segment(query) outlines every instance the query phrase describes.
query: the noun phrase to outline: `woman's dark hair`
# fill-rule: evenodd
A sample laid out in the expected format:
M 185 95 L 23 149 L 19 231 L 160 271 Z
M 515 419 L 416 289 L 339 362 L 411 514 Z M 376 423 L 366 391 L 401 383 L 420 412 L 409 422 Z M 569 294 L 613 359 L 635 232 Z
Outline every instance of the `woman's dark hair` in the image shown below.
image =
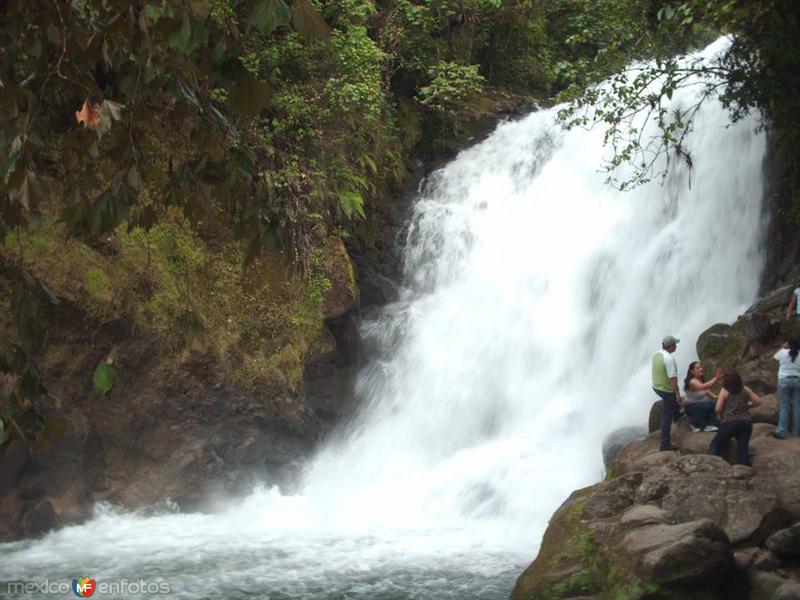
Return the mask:
M 695 366 L 701 362 L 699 361 L 694 361 L 689 364 L 688 370 L 684 382 L 684 391 L 690 391 L 689 386 L 690 381 L 694 378 L 692 372 Z M 699 378 L 701 383 L 705 382 L 704 375 Z
M 744 386 L 740 374 L 734 369 L 725 371 L 722 385 L 729 393 L 734 394 L 741 392 Z
M 790 352 L 789 352 L 792 362 L 795 362 L 796 357 L 797 357 L 800 350 L 800 338 L 794 337 L 789 339 L 788 343 L 789 343 Z

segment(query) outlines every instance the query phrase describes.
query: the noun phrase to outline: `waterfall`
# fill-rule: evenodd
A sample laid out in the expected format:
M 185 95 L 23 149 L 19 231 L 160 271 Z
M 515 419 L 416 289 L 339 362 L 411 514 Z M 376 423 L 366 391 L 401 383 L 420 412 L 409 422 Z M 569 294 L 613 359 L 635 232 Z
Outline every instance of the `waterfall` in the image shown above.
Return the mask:
M 554 120 L 555 110 L 542 110 L 499 126 L 492 135 L 425 179 L 414 205 L 405 241 L 401 298 L 362 325 L 362 333 L 376 353 L 356 379 L 359 414 L 308 463 L 298 495 L 286 496 L 267 486 L 219 514 L 121 514 L 102 507 L 93 521 L 50 534 L 46 539 L 0 546 L 0 582 L 94 576 L 97 581 L 142 578 L 170 583 L 174 597 L 205 597 L 492 598 L 507 597 L 518 573 L 533 559 L 550 515 L 572 490 L 602 478 L 602 437 L 619 426 L 645 423 L 654 396 L 649 381 L 650 358 L 666 333 L 682 338 L 676 356 L 680 370 L 694 359 L 697 334 L 715 322 L 733 320 L 755 299 L 763 263 L 762 167 L 766 141 L 750 118 L 731 125 L 724 107 L 710 100 L 699 111 L 687 145 L 694 158 L 694 170 L 675 164 L 663 184 L 650 183 L 624 194 L 606 185 L 598 169 L 608 154 L 601 129 L 562 131 Z M 671 103 L 687 106 L 696 90 L 678 90 Z

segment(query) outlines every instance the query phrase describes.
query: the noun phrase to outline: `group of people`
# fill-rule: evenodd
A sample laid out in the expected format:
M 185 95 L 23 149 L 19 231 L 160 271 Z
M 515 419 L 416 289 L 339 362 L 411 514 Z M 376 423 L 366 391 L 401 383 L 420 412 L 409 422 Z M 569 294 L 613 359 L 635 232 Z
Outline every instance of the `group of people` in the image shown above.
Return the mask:
M 750 466 L 749 442 L 752 432 L 752 419 L 750 408 L 758 406 L 762 400 L 754 391 L 744 384 L 740 375 L 735 369 L 724 370 L 717 368 L 712 379 L 706 380 L 703 366 L 698 360 L 690 363 L 683 385 L 683 395 L 678 383 L 677 366 L 673 355 L 680 340 L 670 335 L 662 339 L 662 349 L 654 354 L 652 364 L 652 388 L 661 400 L 660 447 L 662 451 L 678 450 L 671 442 L 670 430 L 672 422 L 676 420 L 683 408 L 693 432 L 717 432 L 709 446 L 709 454 L 720 455 L 729 440 L 736 438 L 739 464 Z M 792 408 L 792 435 L 800 436 L 800 338 L 791 338 L 773 356 L 779 362 L 778 379 L 778 390 L 780 405 L 778 424 L 772 435 L 783 440 L 788 436 L 788 416 L 790 403 Z M 717 395 L 711 389 L 721 382 L 721 388 Z

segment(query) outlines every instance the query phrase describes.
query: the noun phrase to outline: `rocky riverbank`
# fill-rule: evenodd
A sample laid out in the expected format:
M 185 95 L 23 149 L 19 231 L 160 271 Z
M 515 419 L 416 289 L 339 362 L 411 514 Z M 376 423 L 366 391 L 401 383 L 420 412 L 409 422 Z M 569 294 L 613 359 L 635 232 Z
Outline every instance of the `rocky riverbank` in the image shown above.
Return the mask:
M 736 366 L 745 380 L 765 401 L 754 413 L 754 428 L 751 443 L 752 467 L 736 465 L 733 440 L 723 458 L 706 454 L 713 433 L 692 433 L 684 416 L 673 427 L 672 442 L 681 449 L 677 452 L 660 452 L 656 405 L 650 419 L 650 435 L 623 447 L 610 465 L 605 481 L 574 492 L 553 515 L 543 538 L 538 557 L 518 579 L 511 598 L 543 600 L 562 598 L 667 599 L 800 599 L 800 438 L 779 440 L 769 436 L 777 421 L 778 401 L 775 395 L 777 364 L 771 357 L 785 338 L 800 334 L 800 323 L 783 319 L 790 292 L 787 286 L 768 295 L 733 324 L 715 324 L 698 338 L 697 352 L 707 369 Z

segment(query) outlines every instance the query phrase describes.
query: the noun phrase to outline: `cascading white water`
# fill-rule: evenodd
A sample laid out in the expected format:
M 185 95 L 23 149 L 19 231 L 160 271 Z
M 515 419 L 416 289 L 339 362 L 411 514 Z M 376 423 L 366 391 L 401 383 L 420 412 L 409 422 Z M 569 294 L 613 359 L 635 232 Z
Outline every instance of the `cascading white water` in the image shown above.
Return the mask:
M 572 490 L 602 477 L 601 441 L 615 427 L 644 422 L 651 403 L 649 359 L 666 333 L 681 337 L 677 358 L 681 368 L 694 358 L 695 337 L 712 322 L 733 320 L 755 298 L 762 265 L 762 166 L 766 142 L 750 119 L 729 127 L 726 111 L 713 100 L 700 109 L 688 144 L 696 162 L 690 181 L 686 167 L 676 166 L 663 186 L 649 184 L 624 194 L 604 185 L 598 169 L 604 156 L 601 131 L 560 131 L 549 109 L 500 126 L 491 136 L 430 177 L 415 204 L 405 248 L 405 280 L 401 299 L 363 326 L 363 333 L 378 353 L 357 378 L 360 413 L 309 465 L 299 495 L 285 496 L 267 487 L 220 514 L 131 515 L 102 510 L 92 522 L 55 532 L 44 539 L 0 546 L 0 581 L 64 581 L 87 574 L 101 582 L 125 579 L 168 582 L 175 597 L 507 598 L 516 576 L 534 557 L 550 514 Z M 675 93 L 674 103 L 689 103 L 691 90 Z

